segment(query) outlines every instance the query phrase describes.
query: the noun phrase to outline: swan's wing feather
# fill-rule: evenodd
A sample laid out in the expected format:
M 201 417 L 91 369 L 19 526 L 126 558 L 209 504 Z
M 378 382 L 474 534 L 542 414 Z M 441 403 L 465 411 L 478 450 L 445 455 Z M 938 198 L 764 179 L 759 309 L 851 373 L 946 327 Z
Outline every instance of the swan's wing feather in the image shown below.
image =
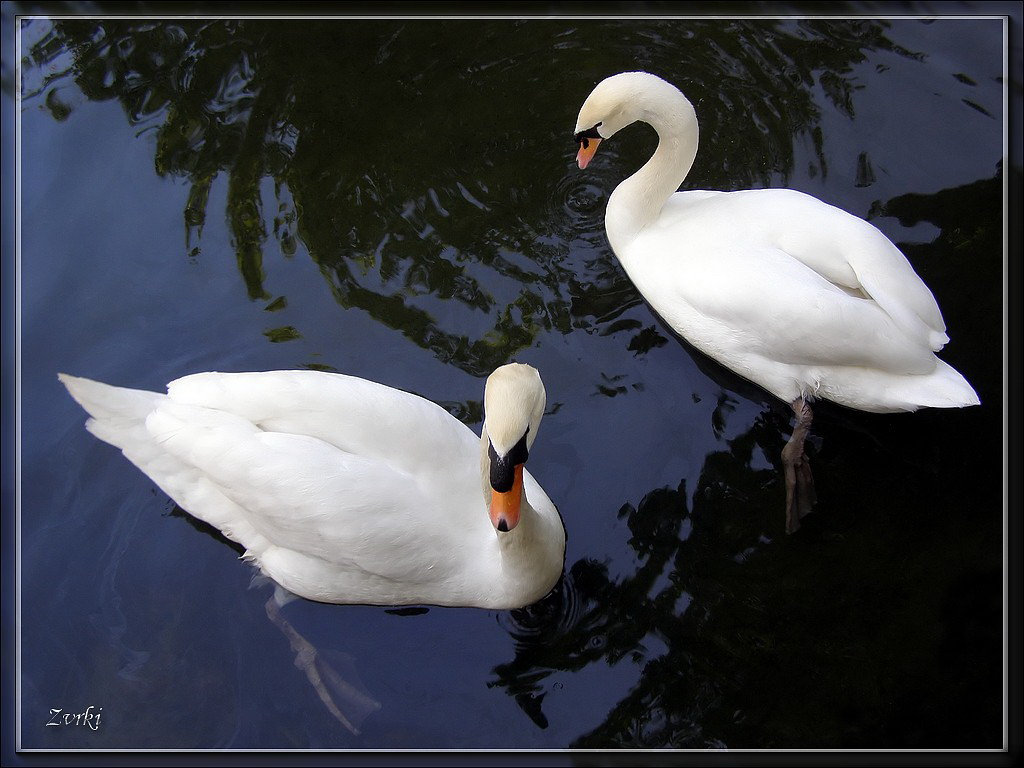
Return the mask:
M 775 247 L 833 284 L 873 300 L 905 334 L 937 351 L 948 341 L 942 316 L 933 295 L 898 248 L 877 228 L 860 218 L 811 196 L 794 190 L 765 189 L 728 192 L 690 191 L 673 195 L 665 206 L 658 227 L 663 232 L 676 231 L 681 241 L 700 240 L 700 234 L 713 238 L 717 243 L 731 242 L 743 248 Z M 701 233 L 690 232 L 696 226 Z
M 176 402 L 208 407 L 237 415 L 267 431 L 310 435 L 349 453 L 380 460 L 409 474 L 422 474 L 432 469 L 430 462 L 436 456 L 464 456 L 471 464 L 477 461 L 478 437 L 440 406 L 419 396 L 360 378 L 334 373 L 311 371 L 272 371 L 239 373 L 200 373 L 178 379 L 168 384 L 168 392 Z
M 798 365 L 833 365 L 870 366 L 898 372 L 927 372 L 935 366 L 930 351 L 908 337 L 889 315 L 873 301 L 856 296 L 830 282 L 809 267 L 779 249 L 768 246 L 717 247 L 707 244 L 700 260 L 680 260 L 677 253 L 662 256 L 667 266 L 674 259 L 677 268 L 661 270 L 661 276 L 672 275 L 673 279 L 654 282 L 643 289 L 656 309 L 700 348 L 701 327 L 707 328 L 720 345 L 782 363 Z
M 227 412 L 166 400 L 148 416 L 145 427 L 166 452 L 197 471 L 210 488 L 230 500 L 244 516 L 244 521 L 274 546 L 302 553 L 343 567 L 370 572 L 392 579 L 402 579 L 424 566 L 416 557 L 436 526 L 429 503 L 416 504 L 424 495 L 415 478 L 381 460 L 344 451 L 315 437 L 264 431 L 243 418 Z M 202 510 L 188 510 L 201 518 Z M 387 541 L 381 541 L 381 533 L 386 531 Z
M 777 230 L 771 242 L 835 284 L 862 291 L 883 309 L 904 332 L 936 351 L 947 341 L 944 322 L 934 296 L 900 250 L 877 228 L 860 218 L 808 195 L 790 190 L 764 190 L 776 194 L 759 196 L 773 201 L 769 215 Z
M 907 332 L 922 340 L 932 351 L 939 351 L 950 340 L 945 331 L 945 325 L 933 295 L 916 274 L 901 280 L 896 278 L 891 264 L 881 268 L 858 264 L 855 260 L 854 265 L 862 289 Z

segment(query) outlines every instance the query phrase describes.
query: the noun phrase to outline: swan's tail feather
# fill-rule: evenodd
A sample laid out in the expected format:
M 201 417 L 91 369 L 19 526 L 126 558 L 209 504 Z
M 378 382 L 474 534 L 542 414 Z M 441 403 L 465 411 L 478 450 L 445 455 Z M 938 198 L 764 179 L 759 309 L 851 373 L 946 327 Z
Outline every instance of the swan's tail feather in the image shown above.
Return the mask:
M 124 455 L 180 506 L 194 516 L 219 529 L 224 535 L 246 547 L 244 558 L 258 563 L 259 555 L 269 544 L 249 523 L 243 510 L 186 457 L 167 450 L 167 429 L 154 431 L 149 427 L 155 421 L 159 426 L 175 415 L 175 410 L 168 395 L 154 392 L 118 387 L 62 373 L 57 376 L 72 396 L 88 413 L 87 429 L 99 439 L 120 449 Z M 182 406 L 192 410 L 199 419 L 209 416 L 200 407 Z
M 962 408 L 980 404 L 980 399 L 974 389 L 956 369 L 936 357 L 936 367 L 931 373 L 924 375 L 902 375 L 868 369 L 846 369 L 840 378 L 843 383 L 842 388 L 821 392 L 824 397 L 864 411 L 883 413 L 903 411 L 915 411 L 921 408 Z
M 951 366 L 938 358 L 935 372 L 927 378 L 926 386 L 922 387 L 919 402 L 919 406 L 926 407 L 951 408 L 972 406 L 980 404 L 980 400 L 976 392 L 961 373 Z
M 91 417 L 86 424 L 88 430 L 100 439 L 124 450 L 131 442 L 142 437 L 137 430 L 144 430 L 145 419 L 159 401 L 167 396 L 158 393 L 113 386 L 85 378 L 59 373 L 58 378 L 66 387 L 73 398 L 88 412 Z
M 187 508 L 173 486 L 175 477 L 180 474 L 180 463 L 164 451 L 147 429 L 147 418 L 167 399 L 167 395 L 149 391 L 119 387 L 88 379 L 61 373 L 57 375 L 72 396 L 90 415 L 84 426 L 97 438 L 121 450 L 128 459 L 153 480 L 181 506 Z

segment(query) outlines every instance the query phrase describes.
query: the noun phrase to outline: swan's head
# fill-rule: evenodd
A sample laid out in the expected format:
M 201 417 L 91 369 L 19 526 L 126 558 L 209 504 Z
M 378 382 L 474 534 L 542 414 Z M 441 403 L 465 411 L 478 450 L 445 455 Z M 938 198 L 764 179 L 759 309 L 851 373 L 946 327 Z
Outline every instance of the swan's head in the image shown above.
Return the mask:
M 594 155 L 601 140 L 610 138 L 621 129 L 639 120 L 650 123 L 660 132 L 674 121 L 686 123 L 688 118 L 696 125 L 692 106 L 675 86 L 652 74 L 644 72 L 627 72 L 610 76 L 599 83 L 585 101 L 580 111 L 574 132 L 574 140 L 579 146 L 577 161 L 580 168 L 585 168 Z
M 536 436 L 546 403 L 546 393 L 538 371 L 529 365 L 513 363 L 497 368 L 487 379 L 484 396 L 484 422 L 483 433 L 485 492 L 489 499 L 491 521 L 497 531 L 508 532 L 518 525 L 523 493 L 523 467 Z

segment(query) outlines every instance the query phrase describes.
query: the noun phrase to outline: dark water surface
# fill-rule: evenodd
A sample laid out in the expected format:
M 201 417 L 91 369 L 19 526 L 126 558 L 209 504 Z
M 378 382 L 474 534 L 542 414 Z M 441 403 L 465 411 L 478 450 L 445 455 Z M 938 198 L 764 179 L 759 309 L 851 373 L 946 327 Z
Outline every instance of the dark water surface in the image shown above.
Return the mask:
M 1003 742 L 1002 21 L 976 20 L 115 20 L 27 20 L 22 28 L 22 266 L 21 745 L 26 748 L 730 748 L 1000 747 Z M 186 516 L 115 450 L 85 432 L 83 413 L 56 381 L 58 370 L 152 390 L 185 373 L 306 367 L 355 374 L 429 397 L 478 430 L 484 376 L 513 358 L 540 368 L 550 403 L 529 467 L 559 508 L 569 534 L 564 580 L 547 600 L 519 612 L 432 608 L 415 612 L 292 601 L 274 622 L 264 606 L 273 589 L 257 583 L 230 545 Z M 791 428 L 789 410 L 676 340 L 630 285 L 603 236 L 606 195 L 654 149 L 653 131 L 637 125 L 605 144 L 587 172 L 576 170 L 571 134 L 581 102 L 603 76 L 641 67 L 677 83 L 696 105 L 703 137 L 687 188 L 795 187 L 870 219 L 901 247 L 937 296 L 953 339 L 941 356 L 971 380 L 983 403 L 974 409 L 877 416 L 819 404 L 811 450 L 820 504 L 796 536 L 784 535 L 778 456 Z M 311 681 L 331 688 L 337 674 L 379 705 L 356 735 L 342 726 Z M 78 712 L 102 707 L 100 727 L 46 727 L 51 708 Z M 317 676 L 295 666 L 299 635 L 316 651 Z

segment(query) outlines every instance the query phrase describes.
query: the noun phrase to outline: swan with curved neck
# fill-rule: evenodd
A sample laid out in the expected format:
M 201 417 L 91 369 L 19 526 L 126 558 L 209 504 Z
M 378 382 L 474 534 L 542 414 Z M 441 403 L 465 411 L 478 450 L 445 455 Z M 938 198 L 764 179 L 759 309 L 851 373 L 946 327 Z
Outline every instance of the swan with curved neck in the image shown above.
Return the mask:
M 646 300 L 674 331 L 702 352 L 792 406 L 797 424 L 782 456 L 786 480 L 786 529 L 792 533 L 814 504 L 813 483 L 803 447 L 812 419 L 809 403 L 818 397 L 870 412 L 912 411 L 922 407 L 961 407 L 979 404 L 978 396 L 961 374 L 934 355 L 948 341 L 942 316 L 932 294 L 897 247 L 868 222 L 803 193 L 783 188 L 726 192 L 698 190 L 677 192 L 694 162 L 698 145 L 698 122 L 692 103 L 674 86 L 650 73 L 632 72 L 611 76 L 597 85 L 582 106 L 574 132 L 579 168 L 587 168 L 600 143 L 636 121 L 648 122 L 659 134 L 658 148 L 643 167 L 616 187 L 608 201 L 605 223 L 608 239 L 618 260 Z
M 564 565 L 565 531 L 555 506 L 523 466 L 536 439 L 545 404 L 545 389 L 537 371 L 528 365 L 510 364 L 496 369 L 485 383 L 485 420 L 480 438 L 441 407 L 417 396 L 356 377 L 312 371 L 193 374 L 170 383 L 166 394 L 121 388 L 63 374 L 59 378 L 90 415 L 87 426 L 96 437 L 117 447 L 185 510 L 245 547 L 245 556 L 289 592 L 320 602 L 392 605 L 429 604 L 505 609 L 522 607 L 542 598 L 556 584 Z

